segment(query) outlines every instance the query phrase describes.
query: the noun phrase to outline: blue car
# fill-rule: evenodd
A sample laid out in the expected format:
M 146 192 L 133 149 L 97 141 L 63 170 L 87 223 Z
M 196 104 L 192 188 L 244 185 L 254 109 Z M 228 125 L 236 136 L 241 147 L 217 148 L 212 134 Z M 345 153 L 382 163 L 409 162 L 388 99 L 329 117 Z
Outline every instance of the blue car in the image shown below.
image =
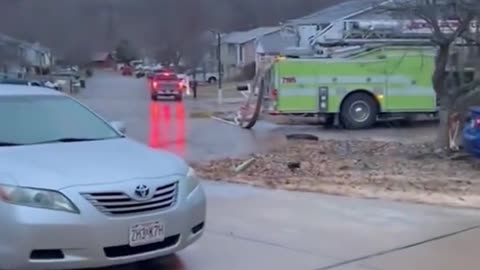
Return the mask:
M 463 145 L 465 150 L 469 153 L 475 156 L 480 158 L 480 107 L 472 107 L 468 116 L 463 131 Z

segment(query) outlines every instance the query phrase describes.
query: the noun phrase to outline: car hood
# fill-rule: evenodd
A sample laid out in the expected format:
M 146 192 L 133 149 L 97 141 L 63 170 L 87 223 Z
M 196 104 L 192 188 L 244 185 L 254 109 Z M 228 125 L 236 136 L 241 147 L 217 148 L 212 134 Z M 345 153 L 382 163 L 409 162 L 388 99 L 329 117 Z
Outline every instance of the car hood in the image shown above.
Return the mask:
M 48 189 L 60 189 L 73 186 L 111 183 L 135 179 L 141 179 L 174 175 L 187 174 L 188 166 L 183 159 L 165 151 L 153 150 L 144 145 L 131 140 L 122 138 L 109 140 L 99 141 L 67 143 L 41 144 L 37 145 L 0 148 L 0 183 Z

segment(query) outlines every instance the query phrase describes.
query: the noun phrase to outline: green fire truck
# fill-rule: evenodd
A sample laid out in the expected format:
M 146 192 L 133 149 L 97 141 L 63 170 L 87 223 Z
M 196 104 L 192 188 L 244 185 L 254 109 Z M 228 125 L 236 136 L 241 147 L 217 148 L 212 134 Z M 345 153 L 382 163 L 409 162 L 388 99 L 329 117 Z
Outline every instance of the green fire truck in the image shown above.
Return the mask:
M 330 124 L 340 124 L 349 129 L 361 129 L 371 127 L 377 120 L 395 117 L 403 117 L 407 118 L 421 114 L 433 116 L 437 113 L 437 100 L 432 85 L 431 78 L 434 66 L 435 49 L 430 46 L 363 46 L 336 50 L 336 56 L 334 53 L 320 58 L 310 58 L 306 59 L 283 57 L 278 59 L 268 67 L 262 79 L 263 87 L 269 101 L 263 104 L 263 110 L 271 114 L 323 117 Z M 243 124 L 248 128 L 254 125 Z

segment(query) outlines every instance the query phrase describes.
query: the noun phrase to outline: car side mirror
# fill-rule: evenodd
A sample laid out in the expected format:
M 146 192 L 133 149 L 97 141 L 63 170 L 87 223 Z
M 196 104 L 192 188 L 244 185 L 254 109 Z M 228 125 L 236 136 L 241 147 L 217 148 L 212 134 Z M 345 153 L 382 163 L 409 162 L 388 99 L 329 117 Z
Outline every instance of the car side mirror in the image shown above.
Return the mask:
M 118 121 L 114 121 L 110 123 L 112 127 L 118 131 L 119 132 L 123 134 L 127 133 L 126 132 L 126 126 L 124 122 Z

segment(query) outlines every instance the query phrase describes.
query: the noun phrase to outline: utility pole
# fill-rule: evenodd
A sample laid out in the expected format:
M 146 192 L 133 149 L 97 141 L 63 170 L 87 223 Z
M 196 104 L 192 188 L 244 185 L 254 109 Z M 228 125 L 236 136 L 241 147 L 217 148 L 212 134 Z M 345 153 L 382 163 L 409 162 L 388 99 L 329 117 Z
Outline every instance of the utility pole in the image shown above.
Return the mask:
M 114 19 L 114 9 L 113 4 L 110 0 L 106 3 L 107 21 L 106 33 L 107 43 L 110 48 L 109 49 L 109 50 L 115 46 L 116 40 L 115 22 Z
M 218 67 L 217 65 L 218 73 L 218 103 L 221 104 L 223 103 L 223 91 L 222 87 L 223 87 L 222 83 L 223 75 L 222 61 L 221 56 L 221 33 L 219 32 L 216 33 L 217 39 L 217 61 Z

